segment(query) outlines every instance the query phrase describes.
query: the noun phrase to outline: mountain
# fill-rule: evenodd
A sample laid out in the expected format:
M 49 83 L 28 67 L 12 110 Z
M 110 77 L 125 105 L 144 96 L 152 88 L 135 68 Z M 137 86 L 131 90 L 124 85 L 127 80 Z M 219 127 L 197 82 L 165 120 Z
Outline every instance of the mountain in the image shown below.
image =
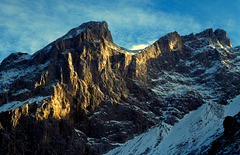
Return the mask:
M 14 53 L 3 60 L 0 66 L 0 146 L 0 151 L 4 154 L 102 154 L 106 153 L 113 154 L 149 154 L 156 153 L 161 154 L 161 150 L 171 154 L 199 153 L 211 151 L 210 144 L 214 147 L 223 132 L 222 122 L 227 115 L 237 115 L 239 106 L 237 102 L 240 84 L 240 64 L 240 47 L 232 47 L 231 42 L 227 35 L 226 31 L 220 29 L 214 30 L 208 29 L 200 33 L 181 36 L 175 31 L 162 37 L 150 46 L 137 52 L 120 47 L 114 43 L 106 22 L 89 22 L 71 30 L 67 34 L 46 46 L 32 55 L 25 53 Z M 173 140 L 176 136 L 179 139 Z

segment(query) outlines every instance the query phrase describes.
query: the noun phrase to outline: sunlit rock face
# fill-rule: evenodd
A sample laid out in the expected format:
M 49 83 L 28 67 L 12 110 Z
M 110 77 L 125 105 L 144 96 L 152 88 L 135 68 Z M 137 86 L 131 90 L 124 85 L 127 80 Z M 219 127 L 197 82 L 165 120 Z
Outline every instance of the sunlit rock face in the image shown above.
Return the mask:
M 163 122 L 173 126 L 182 119 L 184 115 L 210 101 L 218 104 L 224 103 L 227 98 L 238 94 L 239 81 L 238 62 L 238 48 L 231 48 L 231 42 L 225 31 L 219 29 L 214 32 L 211 28 L 195 35 L 181 36 L 176 32 L 170 33 L 158 40 L 152 45 L 136 53 L 118 46 L 114 43 L 106 22 L 89 22 L 71 30 L 65 35 L 33 54 L 17 53 L 12 54 L 3 61 L 0 66 L 0 128 L 1 146 L 0 151 L 4 153 L 17 154 L 32 153 L 41 154 L 103 154 L 138 135 L 155 125 Z

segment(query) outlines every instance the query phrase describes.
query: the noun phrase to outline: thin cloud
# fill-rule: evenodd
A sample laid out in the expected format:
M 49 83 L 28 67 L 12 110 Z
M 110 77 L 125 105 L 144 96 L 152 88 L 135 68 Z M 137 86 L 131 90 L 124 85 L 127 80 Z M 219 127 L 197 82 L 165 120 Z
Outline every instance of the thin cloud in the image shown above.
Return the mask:
M 153 44 L 156 40 L 151 40 L 153 41 L 148 41 L 147 44 L 144 44 L 132 45 L 133 46 L 129 49 L 132 50 L 141 50 Z
M 131 49 L 129 50 L 140 50 L 145 48 L 150 45 L 146 44 L 141 44 L 139 45 L 133 45 Z
M 192 32 L 196 33 L 206 28 L 215 26 L 218 21 L 211 20 L 212 24 L 208 22 L 202 23 L 190 14 L 181 14 L 176 12 L 170 11 L 167 12 L 160 9 L 154 9 L 145 6 L 153 6 L 158 4 L 152 0 L 140 0 L 134 1 L 122 0 L 112 1 L 108 0 L 102 1 L 90 0 L 80 0 L 82 1 L 71 0 L 67 1 L 63 0 L 56 1 L 52 0 L 29 1 L 25 0 L 2 0 L 0 7 L 1 18 L 0 19 L 0 30 L 1 34 L 0 41 L 0 49 L 1 54 L 0 61 L 9 54 L 14 51 L 21 51 L 31 53 L 33 53 L 66 33 L 72 28 L 80 25 L 81 23 L 94 20 L 96 21 L 100 21 L 104 20 L 108 22 L 114 41 L 121 46 L 130 49 L 138 45 L 150 45 L 147 41 L 157 39 L 170 32 L 177 31 L 182 35 L 188 34 Z M 238 24 L 233 20 L 229 20 L 225 26 L 229 28 Z M 236 30 L 232 28 L 233 31 Z
M 64 1 L 56 2 L 50 1 L 36 1 L 29 3 L 23 0 L 21 1 L 16 1 L 12 3 L 6 0 L 3 6 L 4 8 L 1 14 L 5 15 L 1 25 L 7 27 L 8 31 L 3 35 L 10 35 L 20 39 L 16 43 L 20 48 L 30 42 L 28 41 L 34 39 L 40 44 L 34 43 L 30 43 L 28 48 L 26 50 L 31 49 L 30 53 L 35 52 L 31 50 L 38 50 L 39 47 L 46 45 L 49 41 L 53 41 L 53 38 L 56 39 L 65 33 L 74 26 L 77 26 L 83 22 L 88 21 L 87 19 L 94 20 L 105 20 L 109 23 L 109 27 L 112 31 L 116 42 L 122 42 L 123 46 L 128 44 L 129 42 L 133 42 L 132 44 L 143 42 L 145 38 L 151 37 L 156 38 L 156 36 L 149 35 L 153 29 L 153 31 L 157 30 L 156 34 L 162 31 L 165 33 L 176 29 L 171 25 L 177 25 L 177 23 L 181 23 L 182 19 L 180 16 L 169 15 L 163 12 L 150 13 L 146 13 L 144 9 L 131 6 L 126 6 L 126 2 L 118 3 L 101 2 L 99 6 L 94 3 L 78 3 L 76 0 L 71 3 Z M 131 38 L 127 38 L 125 37 L 132 33 Z M 125 38 L 126 42 L 120 40 L 121 38 Z M 111 5 L 116 5 L 116 8 L 112 8 Z M 53 3 L 55 4 L 53 8 L 50 7 Z M 136 35 L 141 39 L 136 40 Z M 192 23 L 187 21 L 184 23 Z M 8 17 L 14 17 L 13 19 Z M 51 37 L 47 36 L 51 34 Z M 48 10 L 53 10 L 52 12 Z

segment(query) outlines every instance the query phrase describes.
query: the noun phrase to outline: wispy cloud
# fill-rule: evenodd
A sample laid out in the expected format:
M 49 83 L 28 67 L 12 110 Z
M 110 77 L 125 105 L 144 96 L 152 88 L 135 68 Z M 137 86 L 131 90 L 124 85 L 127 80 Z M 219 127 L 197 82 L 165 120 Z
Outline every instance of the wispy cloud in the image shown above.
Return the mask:
M 133 45 L 130 50 L 138 50 L 146 48 L 146 47 L 150 45 L 147 44 L 142 44 L 138 45 Z
M 131 49 L 143 47 L 143 45 L 149 46 L 148 40 L 155 40 L 168 33 L 173 31 L 177 31 L 182 35 L 203 30 L 207 24 L 201 22 L 195 17 L 187 13 L 182 14 L 169 9 L 169 11 L 153 8 L 160 4 L 153 0 L 139 0 L 135 1 L 123 0 L 118 0 L 114 1 L 108 0 L 99 1 L 95 0 L 68 0 L 70 1 L 62 0 L 41 0 L 37 1 L 19 0 L 1 0 L 0 5 L 0 12 L 1 16 L 0 21 L 0 53 L 1 51 L 0 61 L 9 54 L 14 51 L 20 51 L 32 53 L 65 34 L 71 28 L 79 26 L 81 23 L 93 20 L 100 21 L 104 20 L 108 22 L 109 28 L 112 32 L 114 41 L 121 46 Z M 236 26 L 235 20 L 227 22 L 229 27 L 235 24 Z M 209 24 L 209 26 L 213 25 L 218 21 L 214 21 L 214 23 Z
M 153 41 L 148 41 L 147 44 L 141 44 L 131 45 L 133 46 L 129 49 L 131 50 L 140 50 L 145 48 L 153 44 L 156 40 L 151 40 Z

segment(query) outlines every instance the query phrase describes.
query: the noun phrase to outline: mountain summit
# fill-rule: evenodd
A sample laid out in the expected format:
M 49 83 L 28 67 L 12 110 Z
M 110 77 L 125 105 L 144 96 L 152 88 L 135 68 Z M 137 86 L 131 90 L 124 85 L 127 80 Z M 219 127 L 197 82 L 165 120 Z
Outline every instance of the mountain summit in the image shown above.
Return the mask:
M 93 41 L 101 40 L 105 39 L 108 41 L 113 42 L 112 38 L 111 33 L 108 29 L 108 25 L 105 21 L 101 22 L 96 22 L 90 21 L 92 22 L 85 23 L 78 27 L 71 30 L 65 35 L 56 41 L 68 39 L 75 38 L 77 37 L 82 39 L 82 41 L 90 42 Z
M 224 30 L 216 30 L 208 29 L 200 33 L 181 36 L 175 31 L 162 37 L 150 46 L 136 53 L 118 46 L 114 43 L 106 22 L 89 22 L 71 30 L 67 34 L 46 46 L 32 55 L 24 53 L 14 53 L 3 60 L 0 66 L 0 128 L 1 146 L 0 151 L 4 154 L 99 154 L 107 153 L 112 154 L 126 154 L 145 154 L 160 153 L 163 147 L 165 152 L 173 154 L 178 153 L 182 154 L 206 152 L 206 148 L 223 133 L 221 124 L 226 116 L 224 112 L 233 106 L 238 107 L 230 103 L 230 100 L 235 98 L 240 94 L 239 47 L 231 48 L 231 42 Z M 176 128 L 185 126 L 191 128 L 192 134 L 179 138 L 183 140 L 172 144 L 167 141 L 177 132 Z M 217 125 L 203 138 L 196 136 L 211 128 L 212 121 Z M 147 138 L 152 139 L 152 143 L 139 148 Z M 232 115 L 236 115 L 236 110 L 228 113 Z M 201 115 L 206 115 L 207 123 Z M 204 130 L 193 130 L 198 127 Z M 187 143 L 192 138 L 193 143 Z M 138 142 L 134 141 L 142 136 Z M 131 147 L 126 147 L 128 143 Z M 192 126 L 188 126 L 189 122 Z

